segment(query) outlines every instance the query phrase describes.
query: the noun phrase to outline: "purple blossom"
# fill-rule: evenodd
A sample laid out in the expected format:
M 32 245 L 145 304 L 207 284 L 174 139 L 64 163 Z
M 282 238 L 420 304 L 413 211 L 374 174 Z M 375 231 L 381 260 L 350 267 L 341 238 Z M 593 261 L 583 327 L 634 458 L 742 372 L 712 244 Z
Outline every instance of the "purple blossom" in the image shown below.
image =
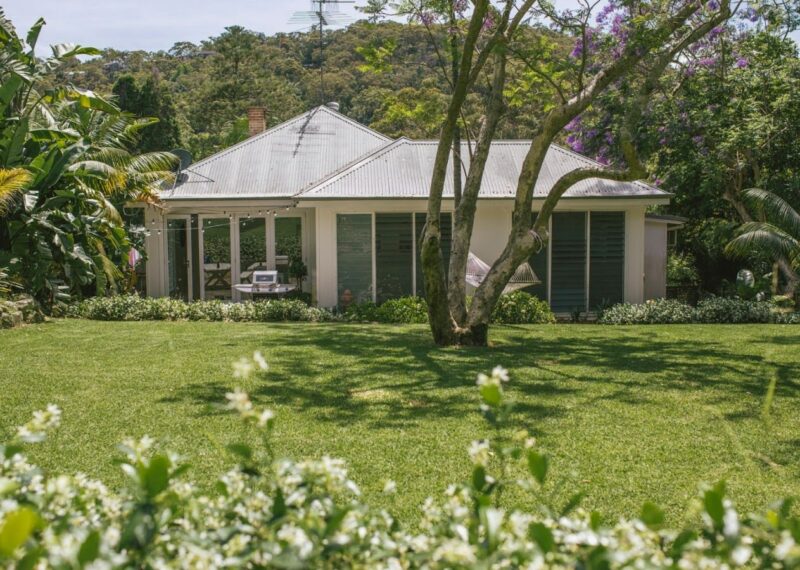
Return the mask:
M 663 184 L 663 180 L 659 178 L 657 178 L 653 180 L 653 185 L 657 187 L 659 187 Z
M 419 19 L 422 24 L 426 26 L 432 25 L 435 21 L 435 16 L 433 12 L 429 11 L 424 11 L 419 14 Z
M 684 72 L 687 77 L 691 77 L 695 75 L 696 73 L 696 68 L 692 65 L 690 65 L 686 67 Z
M 468 6 L 468 0 L 455 0 L 454 5 L 454 11 L 458 13 L 463 13 L 467 10 Z
M 604 134 L 604 138 L 605 142 L 609 145 L 613 145 L 615 141 L 614 134 L 610 131 L 606 131 Z
M 593 128 L 588 130 L 585 134 L 585 138 L 589 139 L 593 139 L 597 137 L 599 133 L 598 129 Z
M 737 68 L 742 69 L 747 67 L 749 63 L 746 57 L 739 57 L 736 62 L 735 64 Z
M 712 67 L 716 65 L 717 61 L 716 57 L 706 57 L 699 60 L 699 65 L 703 67 Z
M 605 5 L 598 14 L 596 18 L 596 23 L 600 24 L 604 23 L 608 16 L 614 12 L 616 8 L 615 4 L 610 3 Z
M 659 145 L 664 146 L 666 146 L 668 142 L 668 138 L 664 137 L 659 140 Z
M 583 154 L 586 150 L 586 147 L 584 143 L 580 140 L 576 138 L 570 143 L 570 147 L 571 147 L 573 151 Z
M 704 137 L 701 135 L 696 135 L 692 137 L 692 139 L 693 143 L 698 146 L 702 145 L 704 141 Z
M 564 128 L 568 131 L 578 131 L 581 127 L 581 117 L 576 115 Z
M 757 22 L 759 18 L 759 14 L 758 14 L 757 10 L 752 7 L 748 7 L 744 12 L 742 16 L 743 18 L 748 20 L 751 22 Z
M 485 31 L 490 29 L 495 26 L 494 18 L 492 14 L 487 14 L 483 22 L 482 29 Z
M 719 0 L 709 0 L 709 1 L 706 5 L 708 9 L 712 11 L 716 11 L 719 9 L 720 5 L 718 1 Z

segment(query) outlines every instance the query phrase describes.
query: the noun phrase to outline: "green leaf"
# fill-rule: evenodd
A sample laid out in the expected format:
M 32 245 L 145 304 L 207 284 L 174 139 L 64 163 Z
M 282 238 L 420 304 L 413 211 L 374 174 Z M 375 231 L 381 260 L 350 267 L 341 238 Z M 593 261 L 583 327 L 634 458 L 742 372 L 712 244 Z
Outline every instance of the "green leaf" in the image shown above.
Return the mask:
M 680 533 L 676 538 L 672 545 L 670 554 L 674 558 L 679 558 L 685 546 L 696 538 L 695 531 L 687 530 Z
M 145 472 L 145 488 L 149 497 L 154 497 L 166 489 L 169 482 L 169 468 L 171 464 L 170 460 L 166 456 L 160 455 L 156 455 L 151 460 Z
M 0 477 L 0 497 L 15 492 L 19 488 L 19 484 L 15 481 L 11 479 L 3 477 Z
M 561 511 L 560 516 L 566 516 L 572 512 L 581 502 L 585 498 L 586 494 L 583 492 L 579 492 L 572 495 L 569 499 L 566 504 Z
M 100 534 L 96 531 L 92 531 L 80 547 L 78 555 L 78 560 L 81 565 L 85 565 L 95 560 L 99 554 L 100 540 Z
M 488 405 L 495 407 L 499 406 L 502 400 L 502 393 L 498 385 L 491 384 L 486 384 L 480 387 L 480 394 L 484 402 Z
M 528 455 L 528 468 L 530 473 L 537 481 L 541 485 L 543 485 L 545 481 L 548 469 L 548 458 L 534 450 L 529 450 Z
M 602 524 L 602 515 L 597 511 L 592 511 L 590 515 L 590 527 L 595 531 L 599 530 Z
M 725 490 L 724 483 L 719 483 L 712 488 L 706 491 L 703 498 L 704 506 L 706 511 L 716 526 L 722 526 L 724 515 L 724 506 L 723 501 Z
M 665 517 L 664 512 L 658 506 L 651 502 L 648 501 L 643 504 L 639 519 L 646 524 L 649 528 L 654 529 L 658 527 L 664 523 Z
M 551 552 L 554 548 L 555 544 L 555 540 L 552 531 L 542 523 L 536 522 L 530 526 L 529 531 L 530 536 L 537 544 L 541 550 L 545 553 Z
M 33 532 L 38 518 L 37 514 L 29 508 L 25 507 L 21 507 L 7 515 L 3 524 L 0 528 L 0 555 L 7 557 L 12 556 L 16 550 L 24 544 Z
M 228 444 L 227 448 L 230 452 L 248 461 L 252 459 L 253 453 L 252 448 L 245 444 L 238 443 Z
M 475 490 L 481 491 L 485 488 L 486 484 L 486 472 L 484 466 L 478 465 L 473 469 L 472 478 L 472 485 Z

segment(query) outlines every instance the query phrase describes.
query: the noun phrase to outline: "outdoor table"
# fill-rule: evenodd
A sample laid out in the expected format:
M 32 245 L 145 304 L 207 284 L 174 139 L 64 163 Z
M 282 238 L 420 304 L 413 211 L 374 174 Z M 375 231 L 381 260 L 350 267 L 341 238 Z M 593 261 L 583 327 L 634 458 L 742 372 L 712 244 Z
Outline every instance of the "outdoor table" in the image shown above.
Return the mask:
M 296 289 L 296 285 L 288 284 L 259 284 L 242 283 L 234 285 L 234 289 L 242 293 L 250 295 L 252 297 L 260 296 L 261 295 L 269 297 L 280 297 Z
M 231 264 L 227 263 L 206 263 L 204 266 L 204 271 L 206 274 L 205 289 L 230 289 L 230 284 L 227 279 L 231 269 Z

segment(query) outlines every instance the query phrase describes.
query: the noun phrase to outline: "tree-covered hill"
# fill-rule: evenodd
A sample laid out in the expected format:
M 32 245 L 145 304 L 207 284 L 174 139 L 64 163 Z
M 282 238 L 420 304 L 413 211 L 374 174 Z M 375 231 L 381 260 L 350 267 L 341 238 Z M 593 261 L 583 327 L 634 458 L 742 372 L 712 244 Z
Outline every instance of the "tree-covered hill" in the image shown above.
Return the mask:
M 235 25 L 199 45 L 179 41 L 167 52 L 104 50 L 101 56 L 84 62 L 76 62 L 59 71 L 53 82 L 69 81 L 102 94 L 117 94 L 121 107 L 138 115 L 157 116 L 162 122 L 143 138 L 143 149 L 187 147 L 198 160 L 247 136 L 246 110 L 250 106 L 267 106 L 270 124 L 276 124 L 321 103 L 337 101 L 345 114 L 390 136 L 436 137 L 449 90 L 436 47 L 442 39 L 431 37 L 440 32 L 420 26 L 392 22 L 372 23 L 360 21 L 342 30 L 326 32 L 322 55 L 317 31 L 267 36 Z M 501 134 L 507 138 L 528 137 L 536 109 L 546 104 L 547 96 L 513 101 Z M 511 70 L 514 81 L 524 81 L 521 63 Z M 320 55 L 324 57 L 324 97 L 320 88 Z M 570 49 L 570 40 L 555 38 L 564 49 Z M 548 33 L 529 29 L 524 33 L 535 34 Z M 480 107 L 473 104 L 476 115 Z

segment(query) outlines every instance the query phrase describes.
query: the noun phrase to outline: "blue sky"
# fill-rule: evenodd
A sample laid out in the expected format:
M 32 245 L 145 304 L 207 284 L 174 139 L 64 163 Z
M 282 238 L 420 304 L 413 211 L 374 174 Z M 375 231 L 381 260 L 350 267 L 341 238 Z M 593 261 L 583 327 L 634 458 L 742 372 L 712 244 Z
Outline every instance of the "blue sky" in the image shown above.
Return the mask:
M 295 11 L 312 9 L 310 0 L 142 0 L 7 0 L 1 5 L 22 35 L 41 15 L 47 22 L 39 42 L 42 47 L 55 43 L 69 42 L 101 48 L 110 47 L 127 50 L 142 49 L 151 50 L 168 49 L 177 41 L 199 41 L 220 33 L 225 26 L 238 24 L 270 35 L 280 31 L 297 31 L 301 27 L 289 25 L 288 21 Z M 342 13 L 355 13 L 353 7 L 344 6 Z

